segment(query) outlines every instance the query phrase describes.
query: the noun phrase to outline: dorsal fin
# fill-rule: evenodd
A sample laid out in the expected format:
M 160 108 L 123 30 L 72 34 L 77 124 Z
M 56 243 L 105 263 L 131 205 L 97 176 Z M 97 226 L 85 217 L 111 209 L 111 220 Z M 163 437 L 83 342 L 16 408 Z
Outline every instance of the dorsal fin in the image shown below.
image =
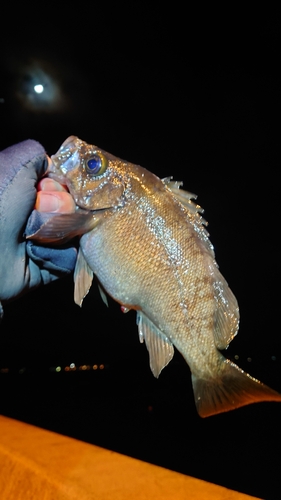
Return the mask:
M 154 376 L 157 378 L 162 370 L 171 360 L 174 354 L 174 348 L 171 342 L 143 313 L 144 312 L 137 311 L 137 323 L 138 325 L 140 342 L 145 341 L 147 348 L 149 352 L 150 363 L 150 367 Z
M 162 181 L 176 196 L 180 196 L 183 200 L 183 205 L 185 200 L 185 203 L 187 203 L 187 207 L 191 206 L 188 200 L 197 199 L 197 195 L 188 191 L 179 188 L 183 186 L 183 181 L 172 181 L 173 177 L 169 176 L 162 179 Z M 203 209 L 197 205 L 198 209 L 203 212 Z M 196 206 L 194 203 L 193 205 L 194 205 L 194 210 Z
M 182 181 L 172 181 L 172 177 L 167 177 L 162 179 L 162 181 L 166 186 L 173 194 L 177 201 L 181 203 L 186 210 L 189 221 L 193 226 L 196 232 L 204 246 L 207 251 L 214 257 L 214 251 L 213 246 L 209 239 L 209 234 L 205 226 L 208 225 L 207 221 L 201 215 L 205 210 L 197 204 L 192 201 L 197 198 L 197 195 L 182 189 L 180 189 L 183 184 Z
M 214 252 L 213 247 L 209 239 L 209 235 L 205 228 L 206 222 L 200 215 L 203 211 L 201 207 L 193 203 L 192 199 L 196 199 L 196 195 L 180 188 L 184 184 L 180 181 L 172 181 L 172 177 L 168 177 L 161 180 L 170 189 L 179 202 L 187 209 L 189 220 L 203 243 L 208 255 L 208 266 L 212 268 L 212 272 L 214 292 L 217 304 L 214 320 L 214 337 L 217 349 L 225 349 L 237 333 L 239 324 L 239 311 L 237 302 L 226 281 L 219 271 L 214 259 Z M 212 260 L 209 261 L 210 256 Z
M 213 266 L 213 274 L 214 280 L 213 282 L 214 294 L 216 301 L 216 308 L 214 318 L 214 328 L 213 333 L 216 346 L 219 349 L 226 349 L 237 333 L 239 325 L 239 310 L 236 298 L 230 289 L 226 281 L 219 271 L 217 267 Z

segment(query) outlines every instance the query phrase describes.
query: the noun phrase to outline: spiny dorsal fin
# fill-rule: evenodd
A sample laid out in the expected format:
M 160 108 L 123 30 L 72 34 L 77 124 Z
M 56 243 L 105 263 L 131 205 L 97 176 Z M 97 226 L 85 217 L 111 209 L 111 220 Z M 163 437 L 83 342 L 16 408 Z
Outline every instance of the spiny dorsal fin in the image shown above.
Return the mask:
M 172 181 L 173 177 L 169 176 L 162 179 L 162 182 L 177 196 L 182 198 L 184 205 L 186 202 L 188 208 L 192 204 L 188 202 L 193 199 L 195 200 L 197 199 L 197 195 L 188 191 L 179 188 L 183 186 L 183 181 Z M 191 210 L 202 212 L 204 211 L 199 205 L 195 205 L 193 202 L 193 207 Z
M 204 211 L 204 209 L 198 205 L 193 202 L 192 200 L 197 198 L 197 195 L 187 191 L 179 188 L 184 184 L 180 181 L 172 181 L 172 177 L 167 177 L 162 179 L 162 181 L 173 194 L 177 200 L 186 209 L 189 221 L 193 226 L 197 234 L 204 245 L 207 251 L 214 257 L 214 251 L 213 246 L 209 239 L 209 234 L 205 226 L 208 225 L 207 221 L 201 215 Z
M 93 277 L 93 272 L 86 261 L 82 252 L 80 248 L 79 250 L 75 267 L 74 274 L 74 299 L 75 303 L 81 307 L 83 300 L 88 293 L 92 283 Z
M 137 323 L 138 325 L 140 342 L 145 341 L 147 348 L 149 352 L 150 363 L 150 367 L 154 376 L 157 378 L 162 370 L 171 360 L 174 354 L 174 348 L 171 342 L 141 311 L 137 311 Z

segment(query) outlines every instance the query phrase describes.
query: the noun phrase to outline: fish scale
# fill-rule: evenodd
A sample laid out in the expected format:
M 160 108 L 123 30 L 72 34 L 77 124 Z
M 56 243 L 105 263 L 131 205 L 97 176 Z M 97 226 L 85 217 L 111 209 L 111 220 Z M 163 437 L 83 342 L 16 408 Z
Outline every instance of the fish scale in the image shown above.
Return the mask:
M 140 340 L 145 342 L 149 352 L 150 364 L 153 374 L 157 377 L 173 356 L 175 346 L 190 366 L 196 407 L 202 417 L 234 409 L 247 404 L 262 401 L 281 401 L 281 395 L 252 377 L 222 355 L 220 350 L 226 349 L 238 331 L 239 311 L 236 299 L 218 268 L 201 209 L 194 201 L 195 195 L 181 189 L 181 183 L 168 178 L 162 180 L 146 169 L 120 159 L 71 135 L 62 145 L 57 154 L 52 156 L 52 165 L 49 175 L 67 186 L 77 205 L 77 213 L 54 216 L 33 235 L 28 237 L 40 243 L 61 243 L 75 236 L 80 235 L 80 248 L 74 275 L 75 285 L 74 299 L 80 306 L 91 285 L 94 274 L 98 278 L 102 296 L 105 300 L 104 290 L 121 305 L 123 311 L 136 310 Z

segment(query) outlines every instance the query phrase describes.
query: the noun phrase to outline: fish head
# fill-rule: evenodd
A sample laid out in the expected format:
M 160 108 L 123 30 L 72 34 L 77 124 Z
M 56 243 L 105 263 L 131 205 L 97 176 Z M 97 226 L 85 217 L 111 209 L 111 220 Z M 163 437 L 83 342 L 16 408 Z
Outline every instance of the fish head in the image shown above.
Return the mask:
M 124 162 L 93 145 L 90 145 L 74 136 L 69 136 L 63 143 L 55 155 L 51 156 L 52 163 L 48 172 L 48 176 L 66 185 L 69 191 L 73 197 L 78 207 L 89 210 L 96 210 L 123 206 L 124 202 L 124 195 L 126 187 L 126 181 L 124 173 Z

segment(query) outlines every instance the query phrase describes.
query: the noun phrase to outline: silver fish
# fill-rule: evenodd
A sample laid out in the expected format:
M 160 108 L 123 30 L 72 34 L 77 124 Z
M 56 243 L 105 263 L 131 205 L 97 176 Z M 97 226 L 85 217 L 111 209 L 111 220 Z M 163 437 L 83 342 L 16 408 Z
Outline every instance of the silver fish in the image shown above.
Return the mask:
M 222 355 L 220 351 L 226 348 L 237 333 L 239 322 L 239 313 L 237 301 L 219 270 L 200 207 L 193 202 L 196 196 L 180 188 L 183 183 L 167 178 L 162 180 L 144 168 L 119 159 L 108 153 L 71 135 L 52 158 L 53 163 L 50 176 L 67 185 L 77 205 L 77 213 L 55 217 L 31 237 L 39 242 L 61 242 L 78 234 L 82 235 L 75 273 L 75 300 L 80 306 L 91 285 L 94 273 L 98 278 L 104 299 L 104 290 L 120 304 L 123 311 L 136 310 L 138 329 L 141 342 L 145 342 L 149 352 L 151 369 L 156 378 L 172 358 L 176 346 L 190 367 L 196 407 L 200 416 L 204 417 L 260 401 L 281 401 L 281 395 L 252 377 Z

